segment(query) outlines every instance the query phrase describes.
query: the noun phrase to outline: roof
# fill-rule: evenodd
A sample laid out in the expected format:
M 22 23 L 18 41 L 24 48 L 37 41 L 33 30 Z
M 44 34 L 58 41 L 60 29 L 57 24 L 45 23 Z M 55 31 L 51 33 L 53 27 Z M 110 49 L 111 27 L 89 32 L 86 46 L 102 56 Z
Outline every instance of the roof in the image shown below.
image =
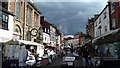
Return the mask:
M 39 9 L 38 11 L 38 8 L 33 4 L 35 3 L 28 2 L 28 4 L 30 4 L 40 15 L 41 13 Z
M 95 22 L 104 11 L 108 6 L 107 4 L 104 9 L 103 9 L 99 15 L 97 15 L 97 16 L 94 20 L 93 22 Z

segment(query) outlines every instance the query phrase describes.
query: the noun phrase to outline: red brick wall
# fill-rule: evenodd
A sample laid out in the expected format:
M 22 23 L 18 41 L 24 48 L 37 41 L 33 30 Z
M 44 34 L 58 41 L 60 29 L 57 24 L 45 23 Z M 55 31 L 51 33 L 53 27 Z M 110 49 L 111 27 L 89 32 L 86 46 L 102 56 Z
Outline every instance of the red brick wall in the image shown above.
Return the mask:
M 120 29 L 120 7 L 118 2 L 115 2 L 115 10 L 112 14 L 110 11 L 111 19 L 111 21 L 112 23 L 112 19 L 115 18 L 116 24 L 118 29 L 119 27 Z M 111 11 L 111 6 L 109 6 L 110 8 Z

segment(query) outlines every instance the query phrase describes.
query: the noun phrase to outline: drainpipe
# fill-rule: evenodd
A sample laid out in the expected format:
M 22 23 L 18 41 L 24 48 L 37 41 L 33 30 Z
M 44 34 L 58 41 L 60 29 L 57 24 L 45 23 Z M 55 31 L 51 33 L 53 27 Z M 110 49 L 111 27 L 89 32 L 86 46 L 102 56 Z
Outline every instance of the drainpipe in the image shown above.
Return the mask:
M 23 39 L 24 41 L 24 37 L 25 27 L 25 0 L 24 1 L 24 16 L 23 27 Z

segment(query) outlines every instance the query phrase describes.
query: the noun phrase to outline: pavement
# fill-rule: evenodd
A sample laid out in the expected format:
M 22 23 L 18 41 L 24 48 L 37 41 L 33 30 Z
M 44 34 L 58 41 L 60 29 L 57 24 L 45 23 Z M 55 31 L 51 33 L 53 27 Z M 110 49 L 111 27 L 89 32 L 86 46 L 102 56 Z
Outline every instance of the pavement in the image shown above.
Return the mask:
M 52 68 L 55 67 L 55 68 L 63 68 L 62 66 L 63 66 L 63 59 L 61 57 L 56 58 L 53 62 L 47 65 L 47 67 L 52 67 Z M 83 63 L 81 58 L 79 57 L 75 59 L 75 61 L 74 61 L 74 67 L 72 67 L 72 68 L 82 68 L 82 63 Z M 65 68 L 69 68 L 67 65 Z M 70 54 L 66 56 L 70 56 Z M 71 68 L 71 67 L 70 68 Z

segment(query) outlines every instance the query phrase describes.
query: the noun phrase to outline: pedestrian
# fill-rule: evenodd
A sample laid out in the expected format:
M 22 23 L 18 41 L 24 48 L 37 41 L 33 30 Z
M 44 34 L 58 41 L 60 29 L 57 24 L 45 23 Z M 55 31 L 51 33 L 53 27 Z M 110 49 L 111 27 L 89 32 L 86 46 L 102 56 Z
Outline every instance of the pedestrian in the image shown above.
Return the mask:
M 27 54 L 28 54 L 26 49 L 25 46 L 26 45 L 24 45 L 20 47 L 19 54 L 19 64 L 20 68 L 22 68 L 26 66 Z
M 61 57 L 62 59 L 65 55 L 65 53 L 64 49 L 61 53 Z
M 82 57 L 83 61 L 83 66 L 88 66 L 88 59 L 89 51 L 86 45 L 85 48 L 84 46 L 82 53 L 83 51 L 83 57 L 82 55 L 83 59 Z

